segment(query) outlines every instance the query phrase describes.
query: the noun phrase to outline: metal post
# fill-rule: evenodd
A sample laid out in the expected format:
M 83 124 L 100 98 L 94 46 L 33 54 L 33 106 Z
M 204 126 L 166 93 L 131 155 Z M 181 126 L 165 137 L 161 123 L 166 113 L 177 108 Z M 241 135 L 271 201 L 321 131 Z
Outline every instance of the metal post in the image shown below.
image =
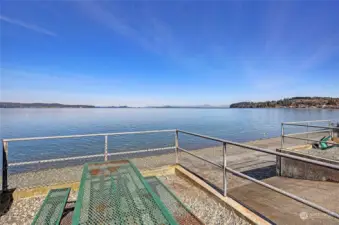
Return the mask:
M 108 147 L 108 137 L 106 134 L 105 138 L 105 142 L 104 155 L 104 160 L 107 161 L 108 159 L 108 149 L 107 151 Z
M 226 166 L 226 144 L 227 143 L 223 142 L 223 194 L 226 198 L 227 194 L 227 181 Z
M 178 152 L 179 148 L 178 150 L 179 146 L 178 135 L 178 130 L 176 130 L 175 135 L 175 146 L 176 160 L 176 164 L 180 163 L 179 162 Z
M 281 176 L 281 158 L 283 157 L 276 155 L 276 174 L 277 176 Z M 281 152 L 281 149 L 276 149 L 277 152 Z
M 283 148 L 284 144 L 284 123 L 281 123 L 281 150 Z
M 333 133 L 334 129 L 330 129 L 330 130 L 329 134 L 332 138 L 334 134 Z M 333 126 L 332 125 L 331 121 L 329 121 L 329 127 Z
M 307 137 L 305 138 L 309 139 L 309 132 L 308 134 L 309 130 L 309 123 L 307 121 L 307 135 L 306 133 Z M 306 144 L 310 143 L 308 142 L 307 140 Z
M 3 160 L 2 165 L 3 163 L 2 174 L 2 191 L 4 192 L 8 190 L 8 158 L 8 143 L 5 141 L 3 141 Z

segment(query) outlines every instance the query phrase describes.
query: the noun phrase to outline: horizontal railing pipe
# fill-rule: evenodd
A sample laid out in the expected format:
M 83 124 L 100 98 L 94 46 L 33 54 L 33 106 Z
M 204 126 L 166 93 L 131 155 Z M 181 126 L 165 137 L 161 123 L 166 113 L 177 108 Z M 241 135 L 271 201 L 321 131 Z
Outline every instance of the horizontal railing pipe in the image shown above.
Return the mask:
M 307 141 L 311 141 L 319 143 L 325 143 L 330 144 L 339 145 L 339 143 L 331 141 L 324 141 L 316 140 L 305 138 L 290 136 L 284 135 L 283 137 L 292 139 L 301 140 Z
M 227 171 L 235 175 L 251 181 L 255 183 L 270 189 L 276 192 L 286 196 L 302 203 L 327 214 L 338 219 L 339 219 L 339 214 L 335 212 L 329 210 L 315 203 L 314 203 L 302 198 L 290 193 L 278 188 L 266 183 L 246 175 L 243 173 L 234 170 L 228 167 L 225 167 L 226 171 Z M 223 166 L 206 159 L 188 151 L 184 149 L 179 147 L 178 149 L 195 157 L 206 162 L 208 162 L 220 168 L 221 169 L 223 169 Z
M 59 158 L 45 160 L 27 161 L 23 162 L 19 162 L 9 163 L 8 166 L 18 166 L 35 164 L 44 163 L 56 162 L 74 160 L 92 158 L 103 157 L 106 155 L 104 154 L 95 154 L 93 155 L 77 156 L 73 157 Z M 131 154 L 140 153 L 157 151 L 161 151 L 175 149 L 174 145 L 173 147 L 156 148 L 152 149 L 147 149 L 131 151 L 121 152 L 108 153 L 107 156 Z
M 169 150 L 175 149 L 175 146 L 171 146 L 173 147 L 167 147 L 159 148 L 149 149 L 137 150 L 133 151 L 121 152 L 108 153 L 108 156 L 118 155 L 129 154 L 141 153 L 148 152 L 160 151 Z
M 307 123 L 311 123 L 326 122 L 331 122 L 331 120 L 314 120 L 312 121 L 299 121 L 287 122 L 283 122 L 283 124 L 298 124 Z
M 8 173 L 7 167 L 23 166 L 46 163 L 61 162 L 65 161 L 86 159 L 93 158 L 103 157 L 106 162 L 109 156 L 122 155 L 143 153 L 148 152 L 161 151 L 166 150 L 175 149 L 175 147 L 165 147 L 161 148 L 147 149 L 131 151 L 118 152 L 108 153 L 108 136 L 120 135 L 139 134 L 148 134 L 157 133 L 176 132 L 176 129 L 168 129 L 166 130 L 155 130 L 141 131 L 119 132 L 104 133 L 88 134 L 72 135 L 52 136 L 37 137 L 19 138 L 8 138 L 2 139 L 3 146 L 3 150 L 2 175 L 2 191 L 7 191 L 8 189 L 7 185 Z M 93 137 L 95 136 L 104 136 L 104 150 L 103 154 L 98 154 L 78 156 L 59 158 L 47 159 L 28 161 L 13 162 L 9 163 L 7 158 L 8 152 L 8 142 L 29 141 L 40 140 L 59 139 L 74 138 Z
M 269 154 L 283 157 L 297 160 L 310 163 L 317 165 L 323 166 L 325 167 L 334 169 L 339 170 L 339 165 L 335 165 L 323 162 L 318 162 L 320 161 L 305 158 L 283 153 L 277 152 L 270 150 L 265 149 L 244 144 L 234 142 L 225 140 L 223 139 L 210 137 L 205 135 L 202 135 L 185 131 L 178 130 L 179 132 L 187 134 L 194 136 L 200 137 L 224 143 L 230 144 L 236 146 L 245 148 Z
M 93 155 L 79 156 L 74 157 L 58 158 L 43 160 L 28 161 L 22 162 L 18 162 L 10 163 L 7 165 L 12 167 L 15 166 L 19 166 L 35 164 L 44 163 L 58 162 L 63 161 L 75 160 L 82 159 L 93 158 L 100 157 L 104 157 L 104 154 L 97 154 Z
M 339 130 L 339 127 L 329 126 L 324 126 L 312 125 L 296 124 L 285 124 L 283 125 L 294 126 L 306 127 L 313 128 L 319 128 L 328 129 L 335 130 Z
M 226 141 L 220 138 L 210 137 L 212 136 L 203 135 L 199 134 L 186 131 L 180 130 L 178 130 L 178 132 L 194 136 L 206 139 L 212 140 L 223 143 L 224 142 Z
M 255 183 L 270 189 L 276 192 L 286 196 L 295 200 L 311 207 L 318 210 L 323 212 L 335 218 L 339 219 L 339 214 L 328 209 L 317 204 L 302 198 L 290 193 L 278 188 L 264 182 L 260 181 L 256 179 L 246 175 L 240 172 L 234 170 L 228 167 L 226 167 L 226 170 L 231 173 L 235 175 L 251 181 Z
M 41 140 L 50 139 L 73 138 L 85 137 L 100 136 L 108 136 L 130 134 L 143 134 L 167 132 L 178 132 L 223 143 L 245 148 L 256 151 L 297 160 L 334 169 L 339 170 L 339 165 L 332 164 L 297 156 L 273 151 L 271 150 L 261 148 L 247 145 L 222 139 L 185 131 L 172 129 L 174 130 L 136 131 L 129 132 L 109 133 L 90 134 L 76 135 L 59 136 L 41 137 L 21 138 L 3 139 L 3 152 L 8 152 L 6 143 L 13 141 L 20 141 Z M 180 147 L 176 144 L 175 146 L 151 149 L 138 150 L 132 151 L 107 153 L 106 156 L 130 154 L 146 152 L 169 150 L 172 149 L 177 149 L 222 169 L 235 175 L 254 182 L 293 199 L 316 209 L 338 219 L 339 219 L 339 214 L 314 203 L 273 186 L 248 176 L 243 173 L 234 170 L 226 166 L 221 165 L 197 155 Z M 14 166 L 27 165 L 39 163 L 57 162 L 60 161 L 82 159 L 97 157 L 104 157 L 105 154 L 98 154 L 94 155 L 80 156 L 54 159 L 42 160 L 38 160 L 27 162 L 19 162 L 9 163 L 8 166 Z M 332 129 L 339 129 L 335 127 L 313 126 L 308 125 L 308 127 Z M 298 126 L 306 126 L 299 124 L 292 124 Z M 285 136 L 289 138 L 294 138 L 296 137 Z
M 223 166 L 213 162 L 209 160 L 199 156 L 184 149 L 180 147 L 178 147 L 178 149 L 197 158 L 198 158 L 203 161 L 205 161 L 222 169 L 223 167 Z
M 8 142 L 21 141 L 39 140 L 54 139 L 73 138 L 87 137 L 100 136 L 112 136 L 117 135 L 136 134 L 142 134 L 157 133 L 170 132 L 174 132 L 177 130 L 173 129 L 169 129 L 171 130 L 162 130 L 142 131 L 137 131 L 127 132 L 107 133 L 87 134 L 75 135 L 55 136 L 38 137 L 20 138 L 14 138 L 4 139 L 2 140 Z
M 284 137 L 288 136 L 301 135 L 308 134 L 312 134 L 328 132 L 333 131 L 330 129 L 324 129 L 320 130 L 317 130 L 305 132 L 297 133 L 286 134 L 282 136 L 286 136 Z

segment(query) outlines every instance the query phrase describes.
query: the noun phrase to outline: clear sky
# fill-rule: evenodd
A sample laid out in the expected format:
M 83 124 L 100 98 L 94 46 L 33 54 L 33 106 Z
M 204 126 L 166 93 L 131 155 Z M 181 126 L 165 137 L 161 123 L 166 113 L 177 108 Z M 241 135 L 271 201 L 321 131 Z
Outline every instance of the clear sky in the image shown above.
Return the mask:
M 2 1 L 0 14 L 1 36 L 1 101 L 30 102 L 57 102 L 69 104 L 120 105 L 140 106 L 151 105 L 199 105 L 203 104 L 224 105 L 239 101 L 250 100 L 268 100 L 294 96 L 326 96 L 339 97 L 339 1 L 159 1 L 96 1 Z

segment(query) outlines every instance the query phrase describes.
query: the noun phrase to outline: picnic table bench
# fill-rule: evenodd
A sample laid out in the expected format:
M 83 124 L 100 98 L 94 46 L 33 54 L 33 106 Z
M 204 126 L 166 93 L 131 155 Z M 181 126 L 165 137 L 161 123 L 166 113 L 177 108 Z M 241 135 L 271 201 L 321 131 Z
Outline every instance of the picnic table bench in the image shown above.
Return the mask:
M 167 225 L 177 224 L 177 222 L 159 198 L 152 190 L 139 171 L 130 161 L 123 160 L 121 161 L 112 161 L 100 163 L 91 163 L 85 164 L 82 176 L 77 200 L 72 221 L 72 225 L 87 224 L 129 224 L 162 225 L 169 224 Z
M 187 224 L 194 225 L 203 223 L 190 212 L 185 206 L 158 178 L 154 177 L 144 178 L 132 162 L 124 160 L 113 161 L 94 163 L 88 163 L 84 165 L 83 171 L 80 183 L 78 195 L 72 218 L 72 225 L 93 224 L 117 224 L 121 225 L 125 224 L 166 225 Z M 32 225 L 38 225 L 42 224 L 53 225 L 59 224 L 71 189 L 67 188 L 65 189 L 54 189 L 49 192 L 41 208 L 34 219 Z
M 64 188 L 62 189 L 54 189 L 50 190 L 43 203 L 40 209 L 36 215 L 32 223 L 32 225 L 52 225 L 59 224 L 68 198 L 70 192 L 70 188 Z

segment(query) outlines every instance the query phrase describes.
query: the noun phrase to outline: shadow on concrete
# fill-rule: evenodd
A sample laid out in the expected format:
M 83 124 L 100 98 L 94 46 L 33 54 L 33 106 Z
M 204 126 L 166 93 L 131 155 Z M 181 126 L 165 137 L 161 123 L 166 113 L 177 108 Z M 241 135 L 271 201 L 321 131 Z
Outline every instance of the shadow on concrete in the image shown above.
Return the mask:
M 217 191 L 221 194 L 223 194 L 223 190 L 215 185 L 215 184 L 212 183 L 205 178 L 201 176 L 195 172 L 191 170 L 187 167 L 182 165 L 179 165 L 182 167 L 199 178 L 200 179 L 202 180 Z
M 256 179 L 261 180 L 276 176 L 276 165 L 271 165 L 269 166 L 263 167 L 250 170 L 249 170 L 242 172 L 248 176 L 252 177 Z
M 267 217 L 253 208 L 254 207 L 250 207 L 249 205 L 242 201 L 238 199 L 230 193 L 229 195 L 228 193 L 228 197 L 232 198 L 235 201 L 241 205 L 248 209 L 254 213 L 258 216 L 265 220 L 269 223 L 273 225 L 274 225 L 278 224 L 276 223 L 275 222 L 271 220 Z
M 13 201 L 13 193 L 15 190 L 16 189 L 11 189 L 5 192 L 1 192 L 0 195 L 0 217 L 6 214 L 10 209 L 12 205 Z
M 249 176 L 257 176 L 254 178 L 258 179 L 260 178 L 262 179 L 266 179 L 263 177 L 271 177 L 276 176 L 276 169 L 275 171 L 276 165 L 271 165 L 273 166 L 269 166 L 242 172 Z M 253 208 L 247 205 L 243 202 L 228 193 L 227 196 L 231 198 L 254 213 L 258 216 L 265 220 L 269 223 L 273 225 L 277 224 Z M 193 171 L 186 167 L 182 165 L 179 165 L 202 180 L 222 195 L 223 195 L 223 190 L 218 187 L 209 181 Z M 264 175 L 264 173 L 268 173 L 268 175 Z M 273 174 L 272 170 L 273 171 L 275 172 Z
M 60 225 L 67 225 L 72 224 L 72 219 L 74 212 L 75 205 L 75 201 L 68 201 L 64 209 L 63 214 L 61 218 Z

